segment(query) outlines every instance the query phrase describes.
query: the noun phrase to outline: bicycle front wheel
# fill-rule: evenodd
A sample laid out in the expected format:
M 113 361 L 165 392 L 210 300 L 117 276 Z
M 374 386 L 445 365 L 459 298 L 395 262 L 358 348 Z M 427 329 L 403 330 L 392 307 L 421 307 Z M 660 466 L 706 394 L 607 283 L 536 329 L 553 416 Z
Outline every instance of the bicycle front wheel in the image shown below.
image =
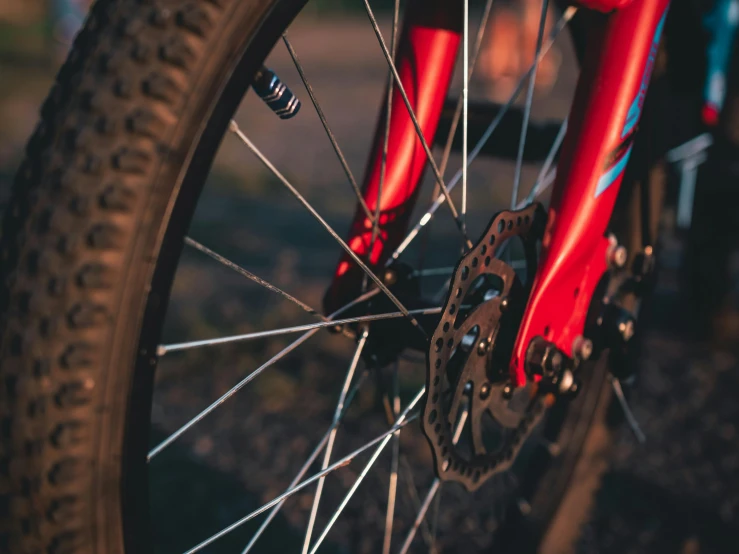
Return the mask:
M 302 0 L 98 0 L 58 77 L 17 178 L 2 234 L 3 303 L 0 408 L 0 545 L 12 552 L 136 554 L 149 551 L 382 552 L 486 550 L 523 518 L 528 522 L 520 548 L 534 548 L 553 533 L 574 537 L 583 516 L 555 519 L 579 460 L 605 450 L 606 365 L 595 362 L 577 400 L 560 402 L 529 436 L 509 469 L 496 475 L 474 495 L 436 480 L 428 447 L 413 422 L 423 401 L 426 371 L 412 327 L 385 328 L 383 350 L 375 339 L 375 320 L 439 314 L 435 307 L 369 303 L 388 282 L 369 258 L 373 275 L 352 302 L 361 312 L 342 307 L 329 317 L 316 309 L 340 247 L 326 231 L 347 223 L 355 207 L 350 164 L 368 144 L 358 131 L 368 126 L 367 107 L 382 100 L 389 72 L 380 48 L 374 60 L 357 65 L 365 46 L 377 40 L 371 25 L 356 19 L 299 22 L 295 35 L 316 50 L 305 59 L 321 61 L 320 72 L 334 59 L 341 86 L 309 90 L 312 104 L 359 103 L 321 146 L 306 129 L 308 124 L 331 130 L 324 110 L 283 123 L 253 94 L 241 102 L 267 57 L 278 66 L 294 61 L 299 71 L 290 78 L 309 82 L 289 39 L 288 50 L 276 53 L 275 45 L 306 3 Z M 458 230 L 454 226 L 424 239 L 427 249 L 410 250 L 437 266 L 413 268 L 408 279 L 423 277 L 422 296 L 435 302 L 461 252 Z M 496 205 L 482 176 L 470 169 L 470 189 L 484 198 L 460 209 L 469 234 L 482 231 Z M 541 172 L 518 164 L 496 168 L 543 195 L 558 143 L 555 139 Z M 397 11 L 379 21 L 390 51 L 399 19 Z M 239 280 L 245 277 L 282 296 L 281 303 Z M 292 183 L 310 178 L 316 185 L 301 195 Z M 203 482 L 214 468 L 233 480 Z M 325 333 L 342 314 L 350 319 L 334 334 Z M 558 34 L 575 11 L 567 10 L 552 32 Z M 335 166 L 315 161 L 335 154 L 341 154 Z M 172 483 L 184 467 L 198 471 Z M 494 298 L 495 283 L 479 295 Z M 359 488 L 369 474 L 375 486 Z

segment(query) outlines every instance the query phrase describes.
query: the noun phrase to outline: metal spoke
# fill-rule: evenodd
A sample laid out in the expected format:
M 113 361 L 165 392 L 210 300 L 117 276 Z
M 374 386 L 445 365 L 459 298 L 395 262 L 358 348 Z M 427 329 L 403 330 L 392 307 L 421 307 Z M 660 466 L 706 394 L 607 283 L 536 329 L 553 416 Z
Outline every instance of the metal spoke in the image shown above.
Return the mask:
M 468 79 L 472 79 L 483 41 L 487 27 L 494 0 L 487 0 L 481 19 L 469 68 Z M 453 140 L 462 114 L 462 97 L 460 97 L 457 102 L 454 115 L 451 122 L 450 128 L 445 145 L 440 166 L 440 171 L 443 177 L 445 173 L 450 156 L 453 144 Z M 434 201 L 440 192 L 435 190 L 433 195 Z
M 517 209 L 521 208 L 532 203 L 549 185 L 553 181 L 556 174 L 556 169 L 552 170 L 555 157 L 561 146 L 566 134 L 568 123 L 566 118 L 562 123 L 553 143 L 541 168 L 534 185 L 525 200 L 518 204 Z
M 287 488 L 291 488 L 297 485 L 305 475 L 327 443 L 334 426 L 332 424 L 323 436 L 318 444 Z M 262 523 L 257 531 L 252 537 L 241 554 L 247 554 L 253 547 L 285 503 L 285 498 L 273 507 L 268 515 Z M 369 373 L 365 370 L 349 392 L 346 398 L 345 406 L 340 419 L 345 415 L 354 397 Z
M 407 493 L 414 510 L 420 510 L 421 501 L 418 495 L 412 468 L 408 460 L 407 456 L 399 452 L 399 468 L 398 482 L 402 480 L 406 483 Z M 399 405 L 397 409 L 393 407 L 394 402 L 386 392 L 383 396 L 383 405 L 385 409 L 388 424 L 392 424 L 396 417 Z M 430 536 L 428 528 L 424 527 L 424 536 Z M 422 363 L 426 363 L 424 358 Z
M 457 100 L 454 114 L 452 118 L 439 166 L 442 177 L 446 176 L 446 171 L 451 154 L 455 135 L 462 115 L 463 105 L 463 97 L 460 95 Z M 469 64 L 468 81 L 472 79 L 484 38 L 493 4 L 493 0 L 487 0 L 483 12 L 478 29 L 472 56 Z M 431 195 L 431 203 L 439 199 L 441 192 L 437 183 L 435 185 Z M 424 247 L 421 248 L 419 266 L 423 268 L 424 255 L 426 242 L 424 238 Z M 468 150 L 466 146 L 464 150 L 466 154 Z
M 453 444 L 457 444 L 461 436 L 462 431 L 469 415 L 469 409 L 465 409 L 460 415 L 459 421 L 458 421 L 453 438 Z
M 261 373 L 288 354 L 294 350 L 313 335 L 318 332 L 319 328 L 315 328 L 304 334 L 296 340 L 276 354 L 266 362 L 235 385 L 224 394 L 184 425 L 161 442 L 149 452 L 147 458 L 148 462 L 161 452 L 196 424 L 208 415 Z M 360 302 L 372 297 L 377 293 L 377 289 L 363 295 L 346 305 L 329 316 L 329 320 Z
M 386 435 L 378 447 L 373 453 L 355 482 L 336 510 L 311 550 L 309 554 L 314 554 L 325 539 L 334 524 L 376 461 L 382 453 L 392 438 L 395 432 L 400 429 L 399 424 L 405 421 L 409 413 L 413 408 L 421 399 L 425 393 L 425 386 L 409 404 L 403 412 L 399 415 L 393 428 L 393 433 Z
M 473 149 L 469 152 L 468 166 L 477 158 L 492 134 L 498 126 L 505 115 L 523 90 L 523 85 L 533 69 L 533 63 L 524 75 L 508 100 L 500 109 Z M 398 259 L 423 228 L 427 225 L 444 201 L 441 196 L 431 203 L 430 207 L 390 257 L 387 263 L 389 265 Z M 576 7 L 570 6 L 564 12 L 553 29 L 548 40 L 542 47 L 537 60 L 541 59 L 549 50 L 557 37 L 577 11 Z M 448 190 L 452 191 L 462 177 L 462 170 L 460 169 L 449 182 Z
M 406 483 L 407 493 L 414 510 L 419 510 L 421 503 L 416 487 L 412 468 L 405 454 L 399 453 L 399 471 L 398 482 L 402 480 Z M 397 416 L 392 406 L 393 402 L 386 393 L 383 397 L 383 404 L 385 408 L 388 424 L 392 424 Z M 424 536 L 430 537 L 429 530 L 424 526 Z M 424 358 L 423 363 L 426 363 Z
M 436 540 L 438 532 L 438 525 L 442 492 L 441 487 L 435 496 L 431 519 L 432 522 L 430 534 L 431 534 L 431 538 L 429 548 L 429 554 L 437 554 L 436 547 Z
M 646 441 L 646 437 L 631 409 L 626 399 L 619 379 L 611 375 L 610 379 L 613 391 L 621 407 L 627 422 L 639 443 L 643 445 Z
M 537 181 L 535 186 L 532 190 L 530 195 L 519 203 L 518 209 L 520 209 L 531 203 L 542 194 L 554 183 L 556 176 L 556 168 L 552 168 L 542 179 L 541 181 Z M 511 264 L 515 269 L 515 262 L 511 262 Z
M 449 206 L 458 228 L 463 235 L 466 244 L 468 248 L 472 249 L 472 244 L 465 232 L 457 210 L 442 177 L 427 141 L 424 136 L 421 128 L 396 68 L 391 55 L 383 38 L 378 24 L 368 0 L 364 0 L 366 11 L 391 71 L 397 87 L 405 104 L 418 136 L 426 155 L 428 161 L 437 182 L 443 193 L 443 197 Z
M 289 485 L 289 488 L 295 487 L 305 475 L 327 443 L 333 428 L 332 426 L 324 435 L 319 443 L 305 462 L 296 476 Z M 283 506 L 286 499 L 284 499 L 274 506 L 265 520 L 242 552 L 242 554 L 248 554 L 254 545 Z
M 363 349 L 366 343 L 368 334 L 366 328 L 361 336 L 348 370 L 337 404 L 333 418 L 332 425 L 323 461 L 321 466 L 321 470 L 325 470 L 329 465 L 341 416 L 343 412 L 346 397 Z M 304 554 L 308 551 L 309 546 L 316 519 L 326 477 L 322 477 L 318 482 L 305 535 L 302 552 Z
M 533 67 L 530 73 L 529 81 L 524 110 L 521 134 L 519 141 L 519 145 L 516 163 L 513 188 L 511 202 L 511 209 L 515 208 L 518 202 L 518 193 L 520 186 L 524 151 L 533 98 L 536 76 L 540 59 L 539 55 L 541 51 L 548 9 L 549 0 L 542 0 L 542 10 L 540 20 L 540 24 L 537 35 L 536 51 L 534 59 Z
M 285 32 L 282 37 L 289 53 L 307 91 L 316 111 L 342 167 L 357 198 L 368 219 L 374 222 L 374 216 L 365 201 L 361 191 L 344 155 L 339 146 L 334 134 L 330 128 L 328 122 L 303 69 L 296 52 L 287 36 L 287 32 Z
M 329 321 L 329 319 L 320 312 L 269 282 L 261 278 L 190 237 L 185 237 L 184 243 L 194 248 L 209 256 L 213 259 L 262 286 L 278 294 L 284 298 L 297 305 L 306 312 L 323 321 Z M 159 346 L 157 353 L 160 356 L 167 352 L 166 346 Z M 354 338 L 346 331 L 342 332 L 347 336 Z
M 467 162 L 468 148 L 468 106 L 469 84 L 469 0 L 463 0 L 463 81 L 462 98 L 463 102 L 462 115 L 462 125 L 463 129 L 462 138 L 462 212 L 461 216 L 463 233 L 466 235 L 467 188 L 468 172 Z
M 388 489 L 388 499 L 386 513 L 384 538 L 383 541 L 383 554 L 389 554 L 391 546 L 393 526 L 397 493 L 399 459 L 400 451 L 400 433 L 398 432 L 392 437 L 392 449 L 391 468 Z M 399 386 L 398 373 L 398 363 L 394 363 L 393 380 L 393 394 L 391 410 L 393 420 L 397 418 L 400 408 Z
M 400 461 L 400 467 L 402 475 L 399 477 L 406 482 L 407 493 L 413 508 L 416 512 L 421 509 L 421 502 L 415 482 L 413 471 L 407 456 L 401 454 Z M 431 534 L 426 521 L 424 520 L 422 527 L 422 534 L 427 543 L 431 544 Z
M 293 495 L 316 482 L 322 477 L 338 469 L 347 465 L 356 457 L 379 443 L 375 453 L 382 452 L 395 432 L 413 421 L 418 417 L 418 412 L 410 416 L 410 413 L 426 393 L 424 386 L 416 395 L 390 429 L 370 441 L 311 477 L 295 486 L 290 488 L 270 501 L 208 538 L 184 553 L 193 554 L 199 551 L 256 517 Z
M 435 496 L 439 490 L 442 482 L 437 478 L 435 478 L 423 502 L 411 529 L 399 553 L 400 554 L 405 554 L 407 553 L 416 534 Z
M 353 260 L 375 283 L 379 288 L 413 324 L 424 337 L 428 339 L 427 335 L 416 319 L 411 315 L 405 307 L 386 286 L 346 243 L 299 192 L 256 147 L 241 130 L 235 121 L 231 119 L 231 129 L 240 139 L 281 182 L 339 244 Z
M 262 365 L 239 382 L 206 408 L 150 451 L 147 458 L 149 461 L 157 455 L 191 428 L 203 419 L 266 369 L 295 349 L 316 333 L 319 329 L 314 329 L 303 335 L 284 349 L 279 352 Z
M 440 489 L 441 485 L 441 480 L 437 477 L 433 481 L 429 490 L 423 502 L 412 527 L 408 534 L 399 554 L 407 554 L 418 530 L 421 524 L 424 520 L 427 512 L 434 498 Z M 469 414 L 469 410 L 465 409 L 461 414 L 454 433 L 453 442 L 455 444 L 459 441 L 463 429 Z
M 326 319 L 321 313 L 286 292 L 235 263 L 205 246 L 201 243 L 189 237 L 185 237 L 184 241 L 187 245 L 192 247 L 207 255 L 213 259 L 262 286 L 280 295 L 284 298 L 297 305 L 310 314 Z
M 172 352 L 251 340 L 325 328 L 334 327 L 356 323 L 393 319 L 405 317 L 402 312 L 392 312 L 388 313 L 368 315 L 336 320 L 328 319 L 324 321 L 272 330 L 202 340 L 159 346 L 157 352 L 159 356 Z M 411 310 L 409 314 L 414 315 L 434 315 L 443 311 L 440 307 Z

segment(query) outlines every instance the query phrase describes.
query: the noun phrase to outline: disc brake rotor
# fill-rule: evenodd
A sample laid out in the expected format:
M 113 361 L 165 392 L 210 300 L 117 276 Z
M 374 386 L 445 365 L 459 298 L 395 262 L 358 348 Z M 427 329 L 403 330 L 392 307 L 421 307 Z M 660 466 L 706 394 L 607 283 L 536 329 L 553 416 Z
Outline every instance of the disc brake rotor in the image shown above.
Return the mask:
M 508 385 L 508 366 L 518 328 L 536 269 L 537 245 L 542 235 L 547 214 L 536 204 L 519 211 L 504 211 L 497 215 L 474 248 L 460 260 L 453 275 L 441 318 L 431 340 L 427 360 L 427 395 L 422 426 L 432 448 L 437 473 L 441 479 L 460 482 L 469 490 L 477 489 L 486 479 L 510 466 L 523 442 L 543 413 L 544 403 L 533 384 L 513 390 Z M 513 267 L 494 256 L 505 246 L 510 253 L 515 237 L 520 238 L 526 273 L 522 280 Z

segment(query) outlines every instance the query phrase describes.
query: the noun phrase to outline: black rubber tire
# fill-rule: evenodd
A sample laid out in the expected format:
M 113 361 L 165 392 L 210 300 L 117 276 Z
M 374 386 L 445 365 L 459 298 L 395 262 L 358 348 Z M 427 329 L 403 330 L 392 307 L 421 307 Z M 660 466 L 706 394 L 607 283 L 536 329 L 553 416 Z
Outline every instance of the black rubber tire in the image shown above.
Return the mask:
M 147 475 L 146 457 L 156 351 L 172 279 L 195 204 L 222 136 L 256 69 L 305 0 L 98 0 L 45 105 L 15 183 L 0 242 L 1 277 L 0 376 L 0 551 L 16 554 L 136 554 L 149 551 Z M 581 396 L 591 412 L 576 419 L 590 423 L 603 418 L 602 383 Z M 578 459 L 588 433 L 581 434 L 569 453 Z M 544 500 L 549 507 L 562 499 L 550 495 Z
M 16 554 L 138 553 L 147 551 L 146 455 L 155 346 L 183 236 L 213 156 L 231 116 L 259 64 L 302 3 L 298 0 L 101 0 L 96 3 L 41 111 L 42 119 L 30 141 L 4 221 L 0 257 L 2 268 L 0 378 L 0 551 Z M 144 319 L 146 343 L 139 343 Z

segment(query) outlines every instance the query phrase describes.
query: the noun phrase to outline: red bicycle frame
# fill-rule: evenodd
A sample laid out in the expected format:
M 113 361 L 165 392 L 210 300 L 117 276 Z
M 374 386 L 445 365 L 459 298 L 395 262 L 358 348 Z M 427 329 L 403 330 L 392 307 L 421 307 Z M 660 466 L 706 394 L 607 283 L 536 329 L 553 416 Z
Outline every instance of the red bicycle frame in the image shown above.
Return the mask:
M 511 383 L 520 387 L 527 379 L 524 366 L 528 345 L 538 335 L 555 344 L 562 352 L 571 356 L 575 340 L 582 334 L 594 290 L 608 268 L 610 242 L 605 234 L 630 154 L 670 0 L 582 0 L 584 6 L 610 12 L 589 34 L 590 38 L 558 166 L 539 267 L 510 362 Z M 368 257 L 372 265 L 381 266 L 404 237 L 426 162 L 426 156 L 398 89 L 394 93 L 385 176 L 380 192 L 385 109 L 381 118 L 362 193 L 372 211 L 380 200 L 380 234 L 371 253 L 372 222 L 359 208 L 350 231 L 349 244 L 358 255 Z M 426 139 L 434 137 L 449 86 L 461 38 L 461 2 L 446 0 L 413 0 L 408 8 L 396 60 L 401 79 Z M 338 266 L 334 288 L 349 280 L 353 265 L 344 257 Z

